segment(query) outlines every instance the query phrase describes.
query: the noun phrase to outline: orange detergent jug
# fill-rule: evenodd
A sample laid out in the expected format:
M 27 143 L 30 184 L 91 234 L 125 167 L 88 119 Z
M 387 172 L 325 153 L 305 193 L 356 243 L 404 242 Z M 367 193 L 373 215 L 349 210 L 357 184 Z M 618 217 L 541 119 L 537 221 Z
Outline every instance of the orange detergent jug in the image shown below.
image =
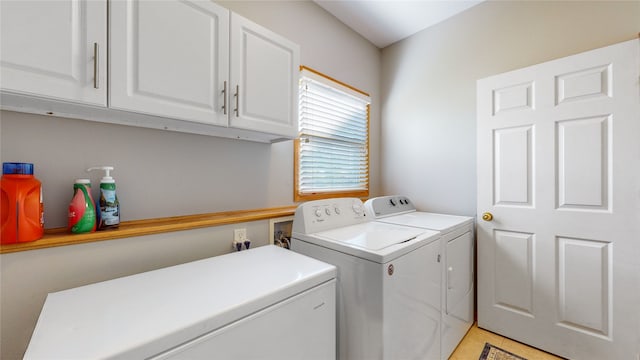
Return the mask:
M 1 235 L 0 244 L 7 244 L 33 241 L 42 238 L 44 230 L 44 220 L 42 190 L 41 182 L 33 176 L 33 164 L 27 163 L 3 163 L 3 174 L 1 178 Z

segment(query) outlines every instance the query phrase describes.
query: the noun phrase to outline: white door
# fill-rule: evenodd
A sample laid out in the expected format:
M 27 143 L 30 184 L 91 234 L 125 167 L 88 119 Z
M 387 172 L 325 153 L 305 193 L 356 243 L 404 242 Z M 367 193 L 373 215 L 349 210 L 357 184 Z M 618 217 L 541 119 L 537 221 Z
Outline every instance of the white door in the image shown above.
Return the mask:
M 640 169 L 639 40 L 626 42 L 480 80 L 478 84 L 478 214 L 492 213 L 493 221 L 478 220 L 478 326 L 570 359 L 640 359 Z
M 107 1 L 15 1 L 1 0 L 0 5 L 0 44 L 0 72 L 2 90 L 14 93 L 25 94 L 95 105 L 106 106 L 107 102 L 106 92 L 107 14 Z
M 297 112 L 299 59 L 300 46 L 232 12 L 231 17 L 231 67 L 230 82 L 232 86 L 230 90 L 231 114 L 229 120 L 230 126 L 292 137 L 297 136 L 298 118 Z
M 227 115 L 225 90 L 228 86 L 228 25 L 229 11 L 210 1 L 176 1 L 121 0 L 110 2 L 110 79 L 109 106 L 113 108 L 179 119 L 227 126 Z

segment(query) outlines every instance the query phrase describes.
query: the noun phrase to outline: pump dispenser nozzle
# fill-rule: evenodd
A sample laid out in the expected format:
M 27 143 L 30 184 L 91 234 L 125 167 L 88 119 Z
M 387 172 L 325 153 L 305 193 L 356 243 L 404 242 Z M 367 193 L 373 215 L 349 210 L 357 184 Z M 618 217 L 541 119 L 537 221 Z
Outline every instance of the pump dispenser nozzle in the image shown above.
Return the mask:
M 86 170 L 89 172 L 95 170 L 104 170 L 105 172 L 105 176 L 101 179 L 101 183 L 115 183 L 115 181 L 110 175 L 110 171 L 114 170 L 114 167 L 110 166 L 103 166 L 99 167 L 92 167 Z

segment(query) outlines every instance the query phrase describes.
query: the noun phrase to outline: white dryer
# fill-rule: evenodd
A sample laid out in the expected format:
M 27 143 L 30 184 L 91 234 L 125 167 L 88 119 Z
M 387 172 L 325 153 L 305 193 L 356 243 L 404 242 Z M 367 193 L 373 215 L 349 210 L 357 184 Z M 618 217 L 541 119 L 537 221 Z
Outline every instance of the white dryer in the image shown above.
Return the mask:
M 338 358 L 343 360 L 376 359 L 440 359 L 441 286 L 440 243 L 439 232 L 370 221 L 364 210 L 363 202 L 356 198 L 339 198 L 302 203 L 297 209 L 294 218 L 291 245 L 292 250 L 336 266 L 338 270 L 337 284 L 338 332 Z
M 448 359 L 473 323 L 474 317 L 474 218 L 468 217 L 440 214 L 416 211 L 412 202 L 405 196 L 386 196 L 369 199 L 365 204 L 367 214 L 378 222 L 439 231 L 441 235 L 442 246 L 444 258 L 443 268 L 442 291 L 441 359 Z

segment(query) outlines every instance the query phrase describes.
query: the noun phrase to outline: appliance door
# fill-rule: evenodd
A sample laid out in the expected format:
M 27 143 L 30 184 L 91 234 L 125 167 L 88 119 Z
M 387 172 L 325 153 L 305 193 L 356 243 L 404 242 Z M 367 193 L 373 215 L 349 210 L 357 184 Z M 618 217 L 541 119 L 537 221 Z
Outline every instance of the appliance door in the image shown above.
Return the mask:
M 170 359 L 263 359 L 267 360 L 330 359 L 336 359 L 336 279 L 329 281 L 260 311 L 250 316 L 230 324 L 156 356 L 151 360 Z
M 382 265 L 383 291 L 383 323 L 384 359 L 440 359 L 441 281 L 440 253 L 441 241 L 434 241 L 390 262 Z
M 469 231 L 447 242 L 446 257 L 446 314 L 457 318 L 465 322 L 469 322 L 473 321 L 473 305 L 469 298 L 473 296 L 473 239 L 471 231 Z

